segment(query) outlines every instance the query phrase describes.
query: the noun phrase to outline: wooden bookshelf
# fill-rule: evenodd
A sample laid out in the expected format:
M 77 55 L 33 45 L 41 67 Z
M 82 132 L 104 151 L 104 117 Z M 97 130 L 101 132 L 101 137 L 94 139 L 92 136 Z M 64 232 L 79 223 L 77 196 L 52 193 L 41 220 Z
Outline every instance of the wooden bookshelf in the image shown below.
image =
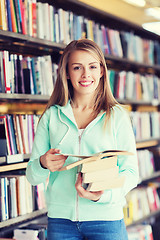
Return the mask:
M 10 171 L 24 169 L 26 169 L 27 165 L 27 162 L 23 162 L 21 163 L 9 164 L 2 166 L 0 166 L 0 173 Z
M 47 210 L 45 209 L 40 209 L 42 210 L 37 210 L 31 213 L 26 214 L 19 216 L 15 218 L 9 219 L 0 223 L 0 229 L 7 228 L 5 227 L 10 227 L 12 225 L 17 225 L 27 221 L 32 220 L 36 218 L 40 217 L 47 214 Z
M 37 102 L 42 103 L 47 103 L 49 99 L 49 96 L 45 95 L 41 95 L 25 94 L 14 94 L 4 93 L 0 93 L 0 101 L 3 102 L 19 102 L 17 101 L 22 102 L 33 103 Z
M 144 178 L 141 180 L 140 184 L 144 184 L 148 182 L 150 182 L 160 177 L 160 171 L 155 171 L 155 172 L 151 174 L 151 176 Z
M 149 220 L 150 218 L 155 217 L 159 215 L 160 215 L 160 209 L 157 210 L 152 212 L 148 215 L 144 216 L 145 217 L 138 219 L 140 220 L 135 221 L 130 224 L 127 225 L 127 228 L 129 228 L 136 225 L 141 224 Z
M 65 45 L 61 43 L 57 43 L 53 42 L 38 38 L 34 38 L 27 35 L 23 35 L 23 34 L 0 30 L 0 50 L 6 50 L 17 53 L 18 52 L 24 54 L 28 54 L 33 56 L 49 54 L 55 53 L 59 53 L 64 49 Z
M 43 3 L 47 2 L 52 5 L 52 4 L 57 8 L 61 8 L 67 11 L 71 11 L 77 15 L 83 16 L 97 22 L 98 23 L 119 31 L 133 32 L 135 34 L 143 38 L 160 42 L 159 37 L 155 34 L 147 31 L 136 25 L 114 16 L 108 13 L 101 11 L 76 0 L 39 0 Z M 18 33 L 0 30 L 0 50 L 6 50 L 12 53 L 22 54 L 26 56 L 36 56 L 51 55 L 53 62 L 58 63 L 60 57 L 66 45 L 63 43 L 58 43 L 43 39 L 32 37 Z M 19 114 L 32 113 L 41 114 L 43 111 L 50 96 L 25 94 L 10 94 L 0 93 L 0 114 Z M 130 60 L 126 58 L 105 54 L 105 58 L 109 69 L 123 70 L 128 71 L 151 74 L 160 76 L 160 65 L 154 64 L 156 65 L 142 63 Z M 0 228 L 3 228 L 29 220 L 46 214 L 46 209 L 33 212 L 33 213 L 20 216 L 14 219 L 10 219 L 4 222 L 0 223 Z M 159 107 L 160 103 L 157 99 L 150 102 L 146 101 L 138 101 L 134 100 L 118 100 L 123 104 L 131 105 L 135 110 L 137 106 L 154 106 Z M 27 162 L 23 162 L 19 163 L 11 164 L 0 166 L 0 173 L 15 170 L 25 169 L 27 165 Z M 145 141 L 138 141 L 136 145 L 138 149 L 142 149 L 159 146 L 159 139 L 150 139 Z M 160 210 L 157 211 L 147 216 L 132 224 L 137 224 L 146 220 L 147 218 L 154 217 L 160 214 Z M 154 178 L 159 177 L 159 172 L 154 174 Z
M 160 141 L 160 139 L 148 139 L 150 140 L 138 141 L 136 144 L 137 149 L 139 149 L 151 147 L 158 146 Z

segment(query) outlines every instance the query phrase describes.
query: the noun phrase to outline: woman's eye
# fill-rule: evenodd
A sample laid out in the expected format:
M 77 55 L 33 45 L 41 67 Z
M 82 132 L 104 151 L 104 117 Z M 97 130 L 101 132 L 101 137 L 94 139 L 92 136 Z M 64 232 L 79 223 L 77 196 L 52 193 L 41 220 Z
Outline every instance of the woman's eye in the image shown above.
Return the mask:
M 95 65 L 91 66 L 91 69 L 96 69 L 97 67 L 98 66 L 93 66 Z
M 74 66 L 74 70 L 79 70 L 80 68 L 80 66 L 76 66 L 75 68 Z

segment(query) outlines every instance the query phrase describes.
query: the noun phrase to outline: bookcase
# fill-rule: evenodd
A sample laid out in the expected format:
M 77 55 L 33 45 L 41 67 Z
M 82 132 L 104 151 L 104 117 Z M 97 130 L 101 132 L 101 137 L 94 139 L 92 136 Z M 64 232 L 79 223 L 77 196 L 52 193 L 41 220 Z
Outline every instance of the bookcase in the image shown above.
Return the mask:
M 128 105 L 131 111 L 131 117 L 136 138 L 138 151 L 141 151 L 139 159 L 143 168 L 143 160 L 144 153 L 150 156 L 154 164 L 153 171 L 148 173 L 142 173 L 141 183 L 147 185 L 160 177 L 159 154 L 160 130 L 160 114 L 159 112 L 160 100 L 160 37 L 145 30 L 138 26 L 96 9 L 76 0 L 39 0 L 35 1 L 31 0 L 17 0 L 21 10 L 12 21 L 8 3 L 13 1 L 2 0 L 0 7 L 0 67 L 1 71 L 0 82 L 0 115 L 37 115 L 41 114 L 49 98 L 50 94 L 44 91 L 45 84 L 44 79 L 39 83 L 36 74 L 41 72 L 35 70 L 35 64 L 33 68 L 32 63 L 44 64 L 46 70 L 45 60 L 48 61 L 48 56 L 52 61 L 52 77 L 56 79 L 56 71 L 58 62 L 64 48 L 71 40 L 86 37 L 95 41 L 99 44 L 105 54 L 112 90 L 118 101 L 124 105 Z M 34 212 L 19 216 L 13 219 L 9 219 L 0 223 L 0 228 L 6 232 L 3 236 L 7 236 L 7 228 L 11 229 L 24 223 L 29 222 L 32 218 L 43 217 L 46 213 L 46 209 L 42 209 Z M 9 164 L 3 163 L 0 167 L 0 175 L 7 174 L 9 175 L 16 171 L 25 171 L 26 165 L 29 158 L 29 152 L 25 153 L 22 150 L 21 157 L 25 160 L 18 163 L 14 162 Z M 160 216 L 160 207 L 134 220 L 128 215 L 128 225 L 132 226 L 147 221 L 151 218 Z M 4 71 L 4 59 L 6 60 L 7 68 L 12 70 L 12 76 L 9 72 L 5 77 L 8 81 L 2 79 L 2 69 Z M 20 64 L 23 75 L 23 80 L 18 67 L 17 71 L 19 83 L 15 84 L 15 77 L 16 71 L 12 64 Z M 26 83 L 30 78 L 30 87 L 29 91 Z M 127 207 L 127 211 L 131 212 L 131 202 Z M 27 63 L 27 67 L 23 67 L 22 63 Z M 11 78 L 12 80 L 15 86 L 11 85 Z M 34 90 L 39 87 L 41 90 Z M 24 90 L 20 84 L 24 85 Z M 148 166 L 147 162 L 144 166 Z M 16 29 L 14 24 L 17 24 Z

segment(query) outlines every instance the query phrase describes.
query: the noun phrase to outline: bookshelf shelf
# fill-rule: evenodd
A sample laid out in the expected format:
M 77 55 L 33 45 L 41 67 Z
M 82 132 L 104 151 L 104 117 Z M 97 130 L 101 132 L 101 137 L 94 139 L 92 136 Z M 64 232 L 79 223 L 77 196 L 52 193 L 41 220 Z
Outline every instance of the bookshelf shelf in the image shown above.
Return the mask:
M 0 45 L 0 50 L 5 50 L 3 49 L 13 52 L 17 52 L 25 54 L 25 53 L 30 54 L 35 56 L 39 55 L 50 54 L 54 52 L 58 53 L 62 50 L 64 49 L 65 45 L 61 43 L 57 43 L 53 42 L 43 39 L 30 37 L 30 36 L 18 33 L 16 33 L 8 31 L 0 30 L 0 40 L 1 38 Z M 16 47 L 19 46 L 19 48 Z M 37 51 L 38 49 L 38 53 Z
M 7 102 L 14 102 L 18 101 L 23 102 L 21 101 L 29 103 L 29 102 L 33 103 L 31 102 L 47 103 L 48 99 L 49 101 L 49 96 L 45 95 L 39 95 L 23 94 L 12 94 L 0 93 L 0 101 Z
M 158 65 L 151 65 L 138 62 L 129 60 L 130 59 L 118 57 L 111 55 L 105 55 L 105 57 L 107 64 L 109 68 L 117 67 L 119 69 L 124 69 L 128 71 L 130 70 L 137 71 L 137 70 L 142 73 L 146 73 L 147 72 L 153 74 L 158 73 L 156 74 L 160 74 L 160 66 Z
M 151 101 L 152 102 L 142 100 L 140 101 L 141 100 L 136 100 L 132 99 L 134 100 L 128 99 L 130 100 L 126 99 L 122 100 L 124 99 L 117 99 L 117 101 L 123 104 L 127 105 L 138 106 L 138 105 L 141 106 L 159 106 L 160 104 L 160 102 L 157 100 L 156 99 Z
M 144 223 L 145 222 L 151 218 L 154 217 L 158 216 L 160 213 L 160 209 L 157 210 L 152 212 L 148 215 L 144 216 L 146 217 L 141 218 L 138 220 L 132 223 L 127 225 L 127 228 L 133 227 L 133 226 Z
M 150 176 L 142 179 L 140 183 L 140 184 L 144 184 L 148 182 L 149 181 L 155 180 L 155 179 L 160 177 L 160 171 L 157 171 L 155 172 Z
M 137 149 L 139 149 L 151 147 L 158 146 L 160 141 L 160 139 L 148 139 L 150 140 L 137 141 L 136 145 Z
M 11 171 L 15 170 L 26 169 L 27 165 L 27 162 L 22 162 L 22 163 L 8 164 L 9 165 L 0 166 L 0 170 L 1 174 L 3 172 Z
M 42 209 L 40 210 L 34 211 L 34 212 L 19 216 L 18 217 L 7 220 L 0 223 L 0 229 L 4 228 L 9 227 L 12 225 L 21 224 L 23 222 L 24 222 L 37 218 L 41 216 L 46 215 L 47 211 L 46 209 Z

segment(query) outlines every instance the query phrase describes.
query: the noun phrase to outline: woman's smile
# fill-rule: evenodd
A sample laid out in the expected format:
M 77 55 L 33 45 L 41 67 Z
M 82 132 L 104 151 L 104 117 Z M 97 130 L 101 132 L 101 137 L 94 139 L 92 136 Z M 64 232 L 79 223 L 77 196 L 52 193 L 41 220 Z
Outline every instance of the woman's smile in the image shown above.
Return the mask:
M 90 86 L 93 82 L 94 81 L 80 81 L 79 84 L 84 87 L 86 87 Z

